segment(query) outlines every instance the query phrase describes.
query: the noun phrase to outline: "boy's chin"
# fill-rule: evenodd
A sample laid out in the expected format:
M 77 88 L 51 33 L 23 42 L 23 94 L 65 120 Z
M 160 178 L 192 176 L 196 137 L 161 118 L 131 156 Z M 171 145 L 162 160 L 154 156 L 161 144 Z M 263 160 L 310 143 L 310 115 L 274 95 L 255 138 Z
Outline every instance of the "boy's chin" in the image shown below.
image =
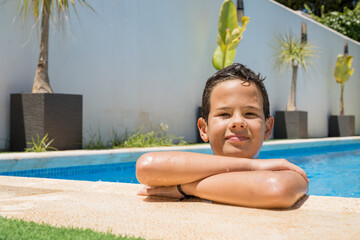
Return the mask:
M 230 157 L 241 158 L 258 158 L 259 153 L 253 153 L 246 151 L 244 151 L 240 149 L 226 149 L 228 150 L 224 150 L 221 155 Z

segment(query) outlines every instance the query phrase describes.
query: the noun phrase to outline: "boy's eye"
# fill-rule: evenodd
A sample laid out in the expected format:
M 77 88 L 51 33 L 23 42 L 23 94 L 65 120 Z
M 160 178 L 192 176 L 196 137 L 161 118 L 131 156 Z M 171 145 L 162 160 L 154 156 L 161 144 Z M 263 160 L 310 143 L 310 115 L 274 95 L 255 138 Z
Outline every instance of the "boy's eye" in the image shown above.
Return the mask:
M 217 115 L 220 117 L 228 117 L 231 115 L 228 113 L 221 113 Z
M 253 112 L 248 112 L 250 113 L 246 113 L 246 116 L 251 117 L 251 118 L 258 117 L 258 114 Z

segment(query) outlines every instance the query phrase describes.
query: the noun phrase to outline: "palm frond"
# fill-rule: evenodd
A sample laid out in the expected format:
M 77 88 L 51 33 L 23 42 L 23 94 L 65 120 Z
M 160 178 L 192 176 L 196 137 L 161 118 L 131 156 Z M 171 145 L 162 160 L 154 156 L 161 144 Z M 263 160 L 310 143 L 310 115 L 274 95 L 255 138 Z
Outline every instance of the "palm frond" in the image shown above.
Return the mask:
M 23 15 L 24 21 L 27 19 L 29 12 L 32 12 L 36 20 L 38 20 L 40 16 L 40 12 L 45 8 L 54 20 L 54 12 L 58 18 L 60 23 L 64 21 L 62 20 L 70 15 L 70 9 L 72 8 L 78 17 L 77 7 L 77 3 L 84 7 L 88 7 L 91 11 L 95 12 L 91 5 L 85 0 L 29 0 L 19 0 L 18 4 L 17 11 L 19 15 Z
M 312 58 L 315 56 L 315 51 L 314 47 L 308 43 L 301 43 L 300 38 L 295 38 L 291 32 L 290 33 L 282 36 L 277 39 L 279 45 L 278 52 L 277 56 L 278 56 L 276 61 L 278 65 L 284 65 L 288 67 L 296 67 L 300 65 L 304 70 L 308 70 L 306 69 L 313 64 Z

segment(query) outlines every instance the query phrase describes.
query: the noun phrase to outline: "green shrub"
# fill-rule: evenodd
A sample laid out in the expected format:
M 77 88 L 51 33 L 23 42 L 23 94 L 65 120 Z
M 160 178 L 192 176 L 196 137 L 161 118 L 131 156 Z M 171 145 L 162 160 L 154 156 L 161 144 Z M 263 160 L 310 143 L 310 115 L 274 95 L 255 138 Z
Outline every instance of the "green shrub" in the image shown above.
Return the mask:
M 141 128 L 133 132 L 126 132 L 123 137 L 119 138 L 116 134 L 112 141 L 114 148 L 122 148 L 143 147 L 155 147 L 166 146 L 179 145 L 183 145 L 187 144 L 182 137 L 178 137 L 174 135 L 168 133 L 168 126 L 160 123 L 160 130 L 145 132 Z
M 352 9 L 354 8 L 356 4 L 354 0 L 274 0 L 294 10 L 306 11 L 305 10 L 304 6 L 306 3 L 311 10 L 311 11 L 318 16 L 321 16 L 321 13 L 326 13 L 334 11 L 341 11 L 345 7 Z M 323 6 L 326 6 L 326 8 L 322 10 Z
M 98 133 L 94 133 L 91 129 L 88 132 L 88 137 L 84 139 L 86 149 L 98 149 L 121 148 L 146 147 L 155 147 L 166 146 L 181 145 L 185 145 L 188 143 L 182 139 L 184 137 L 178 137 L 174 135 L 168 133 L 168 126 L 161 123 L 159 129 L 148 131 L 144 131 L 144 129 L 140 128 L 134 131 L 126 131 L 125 134 L 121 135 L 113 129 L 111 139 L 109 142 L 105 143 L 102 137 L 99 128 Z
M 310 9 L 307 8 L 312 18 L 317 21 L 355 40 L 360 42 L 360 9 L 359 4 L 353 11 L 345 7 L 343 12 L 339 12 L 335 11 L 324 14 L 320 17 L 312 13 Z

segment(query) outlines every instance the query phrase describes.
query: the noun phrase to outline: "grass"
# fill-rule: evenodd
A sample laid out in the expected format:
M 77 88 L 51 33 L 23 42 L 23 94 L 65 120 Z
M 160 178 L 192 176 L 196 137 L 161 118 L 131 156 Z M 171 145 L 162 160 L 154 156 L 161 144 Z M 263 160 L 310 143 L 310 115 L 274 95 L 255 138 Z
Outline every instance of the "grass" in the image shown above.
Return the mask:
M 172 146 L 176 145 L 179 146 L 188 145 L 188 143 L 182 139 L 184 137 L 178 137 L 169 133 L 168 130 L 168 126 L 164 124 L 160 124 L 160 128 L 149 131 L 145 131 L 141 128 L 134 131 L 127 131 L 122 135 L 118 134 L 115 130 L 113 130 L 110 142 L 107 145 L 104 141 L 100 133 L 99 129 L 97 134 L 90 130 L 88 133 L 88 138 L 84 138 L 86 149 L 102 149 L 123 148 L 146 147 L 153 147 Z
M 142 238 L 124 237 L 120 236 L 116 236 L 110 233 L 101 233 L 93 231 L 88 229 L 86 230 L 75 228 L 55 227 L 45 224 L 37 224 L 33 222 L 27 222 L 20 220 L 6 218 L 0 217 L 0 240 L 15 240 L 19 239 L 26 240 L 66 240 L 70 239 L 83 240 L 134 240 L 139 240 Z
M 85 149 L 107 149 L 112 147 L 106 146 L 106 145 L 103 140 L 100 131 L 100 129 L 98 129 L 98 133 L 97 134 L 92 131 L 92 129 L 90 129 L 87 133 L 88 137 L 86 138 L 84 138 L 84 145 L 86 146 Z
M 178 137 L 174 135 L 168 133 L 168 126 L 160 123 L 160 130 L 155 130 L 147 132 L 142 131 L 142 128 L 130 133 L 126 132 L 122 138 L 115 139 L 113 142 L 113 148 L 121 148 L 144 147 L 163 147 L 161 146 L 185 145 L 187 144 L 182 137 Z

